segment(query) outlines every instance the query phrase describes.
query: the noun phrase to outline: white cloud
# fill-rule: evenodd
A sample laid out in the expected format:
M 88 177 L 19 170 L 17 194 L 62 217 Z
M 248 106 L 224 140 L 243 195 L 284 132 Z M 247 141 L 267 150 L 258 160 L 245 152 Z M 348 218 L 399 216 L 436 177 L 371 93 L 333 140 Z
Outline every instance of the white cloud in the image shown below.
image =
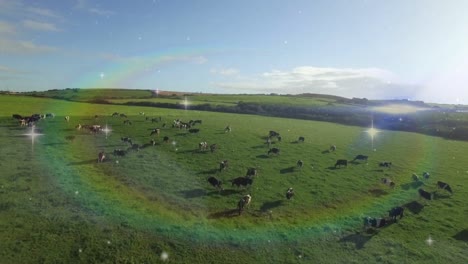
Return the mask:
M 96 8 L 89 8 L 88 10 L 90 13 L 102 16 L 107 16 L 114 15 L 115 13 L 115 12 L 108 10 L 104 10 Z
M 49 46 L 39 45 L 34 43 L 30 41 L 12 40 L 4 39 L 0 39 L 0 54 L 14 54 L 23 55 L 38 54 L 52 52 L 57 50 L 57 48 Z
M 9 23 L 1 21 L 0 22 L 0 34 L 15 34 L 16 32 L 15 27 Z
M 60 15 L 59 15 L 53 11 L 49 9 L 44 8 L 32 7 L 28 7 L 27 10 L 28 11 L 31 13 L 42 16 L 47 17 L 60 19 L 64 18 Z
M 103 9 L 96 7 L 89 7 L 87 0 L 77 0 L 77 1 L 74 7 L 77 9 L 79 9 L 95 15 L 104 16 L 110 16 L 116 14 L 116 12 L 109 10 Z
M 23 20 L 22 23 L 24 27 L 30 29 L 40 31 L 54 31 L 56 32 L 61 30 L 55 26 L 55 25 L 51 23 L 41 22 L 30 20 Z
M 210 70 L 211 73 L 216 74 L 217 74 L 225 76 L 231 76 L 239 74 L 239 70 L 234 68 L 223 68 L 217 69 L 219 68 L 214 68 Z
M 216 83 L 213 85 L 228 90 L 233 90 L 237 92 L 245 91 L 254 92 L 290 94 L 313 93 L 332 94 L 347 97 L 363 97 L 371 99 L 404 97 L 410 98 L 417 93 L 418 87 L 400 83 L 396 75 L 386 70 L 375 68 L 326 68 L 306 66 L 294 68 L 288 71 L 274 70 L 253 76 L 240 76 L 239 81 Z
M 13 68 L 7 66 L 1 65 L 0 66 L 0 72 L 7 73 L 19 73 L 22 71 L 19 71 Z

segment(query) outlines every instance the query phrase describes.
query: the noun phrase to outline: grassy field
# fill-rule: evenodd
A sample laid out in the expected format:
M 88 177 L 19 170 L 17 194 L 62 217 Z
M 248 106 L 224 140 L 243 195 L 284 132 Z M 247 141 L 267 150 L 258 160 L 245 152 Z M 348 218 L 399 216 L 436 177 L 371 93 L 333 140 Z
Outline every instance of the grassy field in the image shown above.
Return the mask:
M 468 167 L 467 143 L 442 139 L 413 133 L 382 131 L 372 141 L 363 128 L 338 125 L 329 123 L 247 115 L 80 103 L 30 97 L 0 96 L 0 161 L 1 167 L 0 188 L 0 260 L 4 263 L 159 263 L 163 252 L 168 254 L 167 262 L 178 263 L 467 263 L 468 233 L 465 219 L 468 212 L 467 193 Z M 405 218 L 377 232 L 362 232 L 362 220 L 364 216 L 380 217 L 397 204 L 405 207 Z M 428 202 L 419 199 L 417 193 L 418 184 L 412 183 L 411 174 L 431 172 L 431 177 L 422 188 L 435 192 L 435 181 L 440 180 L 450 183 L 454 191 L 453 196 L 442 190 L 436 192 L 435 200 Z M 44 135 L 37 137 L 32 145 L 31 139 L 23 135 L 29 129 L 21 127 L 10 116 L 15 113 L 23 115 L 54 112 L 57 117 L 41 120 L 37 126 Z M 259 171 L 252 186 L 246 188 L 231 186 L 228 180 L 245 175 L 247 167 L 257 167 Z M 129 151 L 125 158 L 112 155 L 113 149 L 128 149 L 128 144 L 121 142 L 120 137 L 130 136 L 135 144 L 146 145 L 154 138 L 158 145 L 145 147 L 138 151 Z M 192 134 L 170 127 L 174 119 L 188 120 L 201 118 L 200 133 Z M 280 156 L 268 155 L 265 139 L 269 130 L 280 131 L 283 140 L 272 145 L 281 149 Z M 77 124 L 106 124 L 113 130 L 107 136 L 74 129 Z M 358 154 L 370 155 L 369 162 L 353 162 L 346 168 L 334 169 L 336 159 L 351 159 Z M 252 195 L 252 204 L 240 217 L 233 213 L 238 200 L 247 193 Z M 225 190 L 219 193 L 206 181 L 212 175 L 224 181 Z M 213 153 L 197 151 L 200 141 L 217 144 L 220 148 Z M 126 113 L 133 125 L 124 125 L 122 118 L 110 117 L 113 112 Z M 394 190 L 380 183 L 381 177 L 389 177 L 398 184 Z M 296 192 L 292 200 L 285 200 L 285 191 L 292 186 Z M 393 161 L 393 168 L 378 168 L 378 161 Z M 219 161 L 229 160 L 229 169 L 218 172 Z M 108 154 L 104 163 L 97 163 L 97 154 L 100 150 Z M 161 117 L 159 124 L 148 121 L 138 112 L 145 112 L 147 117 Z M 162 129 L 159 137 L 150 137 L 151 128 Z M 337 152 L 326 152 L 331 144 L 337 145 Z M 304 160 L 304 168 L 295 168 L 298 159 Z M 223 132 L 226 125 L 232 126 L 232 133 Z M 296 143 L 299 136 L 305 136 L 305 143 Z M 425 242 L 430 236 L 435 241 L 431 246 Z M 163 136 L 171 138 L 169 143 L 162 143 Z M 70 123 L 64 120 L 65 115 L 70 115 Z M 74 136 L 74 141 L 66 140 L 66 136 Z

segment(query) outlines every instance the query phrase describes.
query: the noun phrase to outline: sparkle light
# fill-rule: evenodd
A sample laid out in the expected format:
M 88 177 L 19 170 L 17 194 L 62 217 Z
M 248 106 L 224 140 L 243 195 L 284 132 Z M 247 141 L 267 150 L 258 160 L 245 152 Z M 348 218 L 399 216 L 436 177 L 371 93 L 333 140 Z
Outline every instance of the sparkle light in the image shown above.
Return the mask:
M 428 238 L 428 240 L 427 238 L 425 242 L 430 246 L 436 241 L 432 239 L 430 235 Z
M 184 98 L 183 104 L 185 109 L 186 111 L 189 104 L 190 104 L 186 97 L 184 97 Z
M 107 124 L 106 124 L 105 128 L 102 130 L 105 134 L 106 136 L 106 140 L 108 136 L 108 134 L 113 130 L 109 128 Z
M 164 251 L 162 252 L 160 257 L 162 261 L 164 261 L 168 260 L 169 255 L 168 254 L 168 253 Z
M 102 71 L 100 74 L 100 78 L 102 79 L 106 76 L 105 75 Z
M 374 145 L 374 139 L 376 135 L 381 131 L 375 128 L 374 127 L 373 122 L 373 118 L 371 122 L 371 126 L 367 131 L 366 129 L 366 133 L 368 133 L 370 135 L 371 139 L 372 148 L 375 152 Z
M 27 136 L 31 138 L 32 146 L 33 144 L 34 146 L 35 138 L 39 136 L 40 136 L 45 134 L 36 133 L 35 130 L 35 126 L 32 126 L 31 131 L 28 133 L 22 135 Z

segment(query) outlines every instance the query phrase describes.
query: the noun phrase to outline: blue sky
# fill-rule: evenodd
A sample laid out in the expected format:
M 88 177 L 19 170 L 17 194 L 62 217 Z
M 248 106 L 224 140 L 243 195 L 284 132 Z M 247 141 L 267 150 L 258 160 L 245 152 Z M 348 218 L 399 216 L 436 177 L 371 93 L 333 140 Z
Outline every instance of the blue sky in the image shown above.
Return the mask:
M 468 15 L 468 1 L 409 0 L 379 1 L 194 1 L 164 0 L 108 1 L 74 0 L 64 1 L 16 1 L 0 0 L 0 89 L 17 91 L 59 89 L 70 87 L 157 89 L 196 92 L 242 93 L 322 93 L 353 97 L 380 98 L 384 99 L 403 98 L 433 102 L 468 103 Z

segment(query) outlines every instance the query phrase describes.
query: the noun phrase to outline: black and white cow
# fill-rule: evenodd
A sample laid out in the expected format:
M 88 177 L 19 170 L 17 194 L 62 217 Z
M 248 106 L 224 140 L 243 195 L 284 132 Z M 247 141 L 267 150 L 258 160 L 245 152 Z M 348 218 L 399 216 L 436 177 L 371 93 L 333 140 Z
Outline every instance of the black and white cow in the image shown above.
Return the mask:
M 238 212 L 240 216 L 241 214 L 244 209 L 244 208 L 249 206 L 252 198 L 251 199 L 251 195 L 247 194 L 248 195 L 243 196 L 238 203 Z
M 288 189 L 286 193 L 286 197 L 289 201 L 294 195 L 294 192 L 292 187 L 288 188 Z
M 228 160 L 224 160 L 220 162 L 219 167 L 219 171 L 222 171 L 227 169 L 228 165 Z
M 336 151 L 337 148 L 336 145 L 331 145 L 329 149 L 329 152 L 332 152 Z
M 428 180 L 430 176 L 431 175 L 427 172 L 423 172 L 423 175 L 422 175 L 425 180 Z
M 297 167 L 302 168 L 304 164 L 302 160 L 298 160 L 297 163 Z
M 224 130 L 225 134 L 227 132 L 231 132 L 231 129 L 230 125 L 227 125 Z
M 160 133 L 160 129 L 159 128 L 155 128 L 154 130 L 153 128 L 150 134 L 150 136 L 154 135 L 155 133 L 158 137 Z
M 104 161 L 105 158 L 105 154 L 102 150 L 100 153 L 99 151 L 98 158 L 98 162 L 101 163 Z
M 303 143 L 305 139 L 303 136 L 301 136 L 298 138 L 298 142 L 302 142 Z
M 390 188 L 394 188 L 396 185 L 391 179 L 387 178 L 381 178 L 381 182 L 386 185 L 390 187 Z
M 450 194 L 453 194 L 453 192 L 449 184 L 445 183 L 446 182 L 437 181 L 437 186 L 439 189 L 443 189 L 447 190 Z
M 239 188 L 241 185 L 245 187 L 248 185 L 252 185 L 253 181 L 252 178 L 244 177 L 239 177 L 232 180 L 231 179 L 232 185 L 232 186 L 236 185 Z
M 252 167 L 247 169 L 246 177 L 252 177 L 257 176 L 257 169 Z
M 352 160 L 354 161 L 358 160 L 362 161 L 366 161 L 368 160 L 368 156 L 359 154 L 360 155 L 358 155 Z
M 212 144 L 211 146 L 210 144 L 210 149 L 211 153 L 215 152 L 218 147 L 217 144 Z
M 205 140 L 204 142 L 200 142 L 198 146 L 199 146 L 199 150 L 202 151 L 207 150 L 208 146 L 208 144 Z
M 387 225 L 389 222 L 387 219 L 383 218 L 377 218 L 365 217 L 364 220 L 364 229 L 369 228 L 381 228 Z

